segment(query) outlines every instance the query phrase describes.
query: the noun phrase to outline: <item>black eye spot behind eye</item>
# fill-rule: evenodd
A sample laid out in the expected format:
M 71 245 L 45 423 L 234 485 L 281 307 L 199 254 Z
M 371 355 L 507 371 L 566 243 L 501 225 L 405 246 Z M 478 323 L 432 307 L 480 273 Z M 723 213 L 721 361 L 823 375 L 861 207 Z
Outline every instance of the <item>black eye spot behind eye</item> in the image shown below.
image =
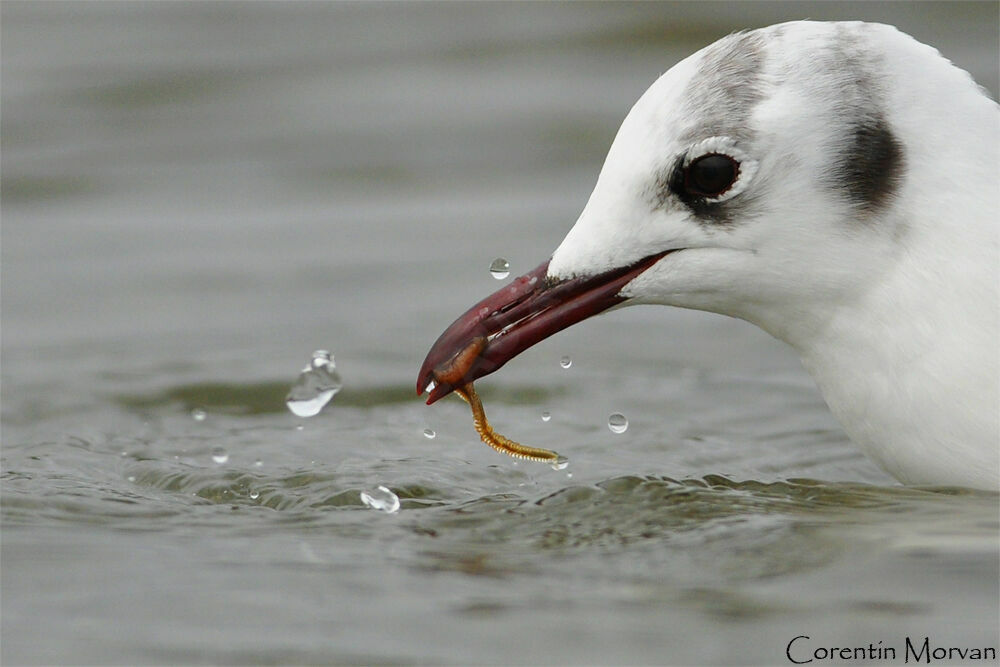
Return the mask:
M 739 177 L 740 165 L 734 158 L 721 154 L 709 154 L 693 160 L 683 171 L 683 188 L 686 194 L 691 197 L 712 198 L 720 196 L 730 189 Z

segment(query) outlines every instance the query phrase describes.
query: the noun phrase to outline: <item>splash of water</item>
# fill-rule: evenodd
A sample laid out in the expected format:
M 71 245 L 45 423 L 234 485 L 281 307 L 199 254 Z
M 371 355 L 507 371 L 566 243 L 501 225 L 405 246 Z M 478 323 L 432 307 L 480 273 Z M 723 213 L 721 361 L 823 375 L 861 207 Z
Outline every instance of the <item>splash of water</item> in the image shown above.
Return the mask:
M 360 493 L 360 498 L 368 507 L 391 514 L 397 512 L 400 508 L 400 502 L 398 496 L 387 487 L 383 485 L 379 485 L 376 490 L 365 490 Z
M 327 350 L 317 350 L 312 356 L 310 362 L 301 372 L 286 398 L 286 404 L 291 412 L 300 417 L 311 417 L 319 413 L 341 389 L 343 385 L 341 378 L 336 368 L 333 356 Z

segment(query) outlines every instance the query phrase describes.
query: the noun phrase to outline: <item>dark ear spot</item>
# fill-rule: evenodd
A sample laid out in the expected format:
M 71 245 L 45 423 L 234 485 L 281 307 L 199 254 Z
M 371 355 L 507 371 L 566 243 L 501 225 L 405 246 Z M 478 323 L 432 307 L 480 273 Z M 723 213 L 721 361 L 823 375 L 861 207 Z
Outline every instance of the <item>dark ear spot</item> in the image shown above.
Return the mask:
M 848 134 L 841 149 L 840 160 L 833 172 L 834 186 L 843 192 L 849 200 L 866 213 L 876 212 L 886 206 L 895 194 L 902 181 L 905 164 L 903 149 L 882 116 L 864 118 L 848 126 Z

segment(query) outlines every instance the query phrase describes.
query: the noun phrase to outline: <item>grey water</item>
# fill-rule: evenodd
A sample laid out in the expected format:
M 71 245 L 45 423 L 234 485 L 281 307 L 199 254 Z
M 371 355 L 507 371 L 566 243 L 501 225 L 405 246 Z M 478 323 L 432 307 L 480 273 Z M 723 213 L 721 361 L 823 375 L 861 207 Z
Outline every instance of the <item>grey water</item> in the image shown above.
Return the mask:
M 802 661 L 820 647 L 893 647 L 901 664 L 905 639 L 935 647 L 998 646 L 998 496 L 987 492 L 901 487 L 851 446 L 791 351 L 747 324 L 702 313 L 649 307 L 615 311 L 567 330 L 527 352 L 478 386 L 496 429 L 524 443 L 557 450 L 571 461 L 565 470 L 503 458 L 478 441 L 466 405 L 453 397 L 426 408 L 413 389 L 422 355 L 453 317 L 500 285 L 489 269 L 498 257 L 515 277 L 547 258 L 582 209 L 622 117 L 651 81 L 684 56 L 733 30 L 800 18 L 877 20 L 896 24 L 970 71 L 995 99 L 998 87 L 997 3 L 852 3 L 434 4 L 2 2 L 2 542 L 0 564 L 2 664 L 789 664 L 787 655 Z M 317 416 L 298 418 L 284 402 L 308 355 L 321 348 L 334 354 L 342 388 Z

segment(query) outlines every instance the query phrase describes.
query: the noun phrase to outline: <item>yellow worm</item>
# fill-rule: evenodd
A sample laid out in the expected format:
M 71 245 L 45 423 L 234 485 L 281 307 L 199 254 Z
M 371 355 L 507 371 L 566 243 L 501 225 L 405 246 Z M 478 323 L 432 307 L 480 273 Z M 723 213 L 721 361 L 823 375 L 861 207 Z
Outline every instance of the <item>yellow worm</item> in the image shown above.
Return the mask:
M 487 420 L 481 401 L 471 382 L 463 386 L 455 387 L 454 391 L 470 405 L 473 415 L 475 428 L 483 442 L 497 451 L 513 457 L 539 462 L 555 464 L 565 461 L 554 451 L 522 445 L 495 432 Z

